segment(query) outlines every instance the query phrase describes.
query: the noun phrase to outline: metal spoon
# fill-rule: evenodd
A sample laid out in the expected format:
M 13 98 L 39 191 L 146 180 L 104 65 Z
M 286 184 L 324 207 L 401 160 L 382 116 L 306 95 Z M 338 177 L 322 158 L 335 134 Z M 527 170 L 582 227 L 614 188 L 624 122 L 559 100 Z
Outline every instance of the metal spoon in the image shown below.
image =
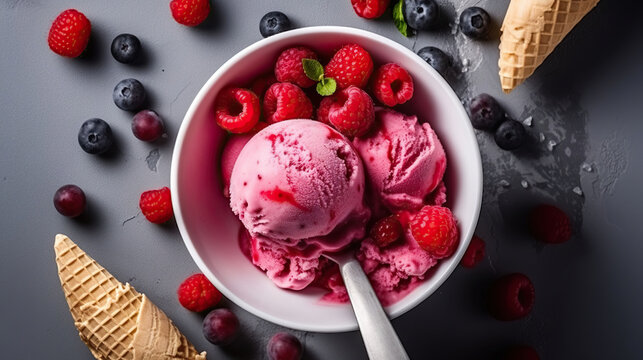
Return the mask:
M 360 264 L 355 257 L 352 250 L 331 254 L 324 254 L 324 256 L 338 264 L 347 290 L 368 355 L 371 360 L 405 360 L 409 358 L 405 350 L 375 294 L 373 289 Z

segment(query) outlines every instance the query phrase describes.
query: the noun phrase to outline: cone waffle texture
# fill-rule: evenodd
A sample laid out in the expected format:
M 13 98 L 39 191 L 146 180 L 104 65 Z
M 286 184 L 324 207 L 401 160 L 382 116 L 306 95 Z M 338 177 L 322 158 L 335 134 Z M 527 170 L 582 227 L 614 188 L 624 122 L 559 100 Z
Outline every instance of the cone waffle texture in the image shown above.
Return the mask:
M 499 73 L 502 88 L 504 92 L 509 93 L 531 75 L 536 69 L 572 29 L 591 9 L 595 7 L 599 0 L 511 0 L 502 27 L 502 33 L 500 41 Z
M 128 284 L 121 283 L 66 236 L 58 234 L 55 241 L 55 251 L 60 281 L 73 318 L 80 336 L 95 357 L 100 360 L 144 360 L 177 359 L 206 360 L 205 353 L 198 353 L 195 349 L 171 322 L 168 317 L 143 294 L 139 293 Z

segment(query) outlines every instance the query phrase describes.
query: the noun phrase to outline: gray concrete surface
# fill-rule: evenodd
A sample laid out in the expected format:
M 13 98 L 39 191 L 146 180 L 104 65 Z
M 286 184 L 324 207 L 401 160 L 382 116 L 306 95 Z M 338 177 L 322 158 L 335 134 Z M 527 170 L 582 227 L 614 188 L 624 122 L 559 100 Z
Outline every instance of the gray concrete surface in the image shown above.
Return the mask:
M 265 359 L 264 347 L 269 337 L 280 328 L 228 304 L 240 316 L 243 335 L 234 346 L 222 349 L 208 343 L 201 334 L 201 317 L 178 306 L 174 290 L 183 278 L 197 270 L 182 243 L 175 225 L 153 226 L 138 211 L 137 198 L 143 190 L 168 185 L 173 142 L 187 107 L 205 81 L 226 59 L 259 38 L 258 21 L 269 10 L 283 10 L 298 27 L 329 24 L 353 26 L 379 33 L 414 49 L 433 44 L 450 52 L 463 71 L 448 79 L 463 100 L 484 91 L 498 97 L 512 117 L 522 120 L 533 116 L 533 126 L 527 129 L 534 140 L 526 149 L 515 153 L 500 151 L 487 134 L 478 134 L 485 170 L 484 203 L 477 233 L 487 241 L 487 259 L 474 269 L 459 268 L 437 293 L 413 310 L 393 322 L 412 359 L 493 359 L 510 344 L 527 343 L 538 349 L 542 359 L 632 359 L 641 357 L 643 282 L 639 279 L 643 246 L 640 227 L 643 142 L 637 140 L 642 133 L 643 25 L 639 18 L 643 7 L 635 1 L 603 1 L 573 32 L 528 82 L 509 95 L 501 94 L 497 77 L 497 39 L 474 43 L 448 29 L 406 39 L 397 33 L 389 15 L 372 22 L 355 16 L 347 0 L 321 1 L 213 0 L 213 13 L 205 25 L 191 30 L 172 21 L 166 1 L 1 0 L 0 5 L 0 199 L 0 345 L 5 359 L 88 359 L 91 355 L 77 336 L 57 278 L 52 247 L 54 233 L 67 233 L 120 279 L 128 281 L 156 302 L 199 349 L 206 349 L 213 359 Z M 114 85 L 126 76 L 140 79 L 149 91 L 153 106 L 167 121 L 169 138 L 161 144 L 149 145 L 136 140 L 130 132 L 130 115 L 114 106 L 110 97 Z M 536 305 L 530 317 L 506 324 L 492 319 L 484 310 L 484 290 L 497 276 L 516 271 L 527 273 L 536 286 Z M 50 23 L 62 9 L 76 7 L 92 19 L 93 29 L 88 56 L 75 60 L 64 59 L 50 52 L 45 41 Z M 524 213 L 532 204 L 542 201 L 554 202 L 573 215 L 576 236 L 566 244 L 551 246 L 538 245 L 525 232 Z M 305 359 L 364 359 L 366 355 L 358 333 L 325 334 L 294 332 L 306 346 Z M 100 159 L 82 152 L 75 139 L 80 123 L 93 116 L 108 120 L 119 142 L 116 155 Z M 56 214 L 51 199 L 57 187 L 72 182 L 84 188 L 90 204 L 88 215 L 73 221 Z M 125 31 L 138 35 L 144 46 L 147 60 L 139 66 L 122 65 L 113 60 L 108 49 L 114 36 Z M 509 0 L 441 0 L 442 8 L 449 17 L 474 4 L 486 8 L 499 25 Z M 546 148 L 550 139 L 556 143 L 551 152 Z M 584 195 L 572 192 L 578 186 Z

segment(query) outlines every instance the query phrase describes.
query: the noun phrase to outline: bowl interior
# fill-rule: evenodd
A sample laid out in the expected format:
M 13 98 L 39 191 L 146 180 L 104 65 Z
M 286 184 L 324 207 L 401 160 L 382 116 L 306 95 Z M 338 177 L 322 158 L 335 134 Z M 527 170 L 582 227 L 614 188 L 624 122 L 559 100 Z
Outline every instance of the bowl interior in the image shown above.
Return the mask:
M 173 155 L 171 181 L 175 214 L 180 231 L 188 249 L 198 266 L 224 295 L 243 308 L 266 320 L 299 330 L 327 332 L 345 331 L 358 328 L 349 304 L 320 304 L 321 290 L 288 291 L 278 288 L 258 269 L 251 264 L 240 251 L 237 240 L 240 224 L 229 208 L 227 199 L 223 196 L 219 171 L 219 159 L 226 133 L 216 125 L 212 110 L 215 97 L 221 88 L 231 85 L 244 86 L 256 76 L 271 70 L 280 51 L 290 46 L 305 45 L 327 56 L 344 44 L 357 43 L 370 52 L 376 64 L 395 62 L 406 68 L 414 79 L 415 93 L 411 102 L 399 108 L 403 112 L 417 115 L 421 121 L 429 121 L 441 140 L 447 154 L 447 171 L 446 176 L 448 204 L 459 221 L 460 243 L 457 252 L 450 258 L 439 263 L 431 277 L 398 302 L 385 309 L 393 318 L 412 308 L 436 290 L 457 265 L 471 238 L 479 213 L 482 190 L 482 176 L 479 150 L 472 128 L 460 101 L 440 75 L 409 50 L 388 39 L 362 30 L 339 27 L 310 27 L 286 32 L 258 42 L 246 48 L 223 65 L 208 81 L 194 100 L 181 126 Z

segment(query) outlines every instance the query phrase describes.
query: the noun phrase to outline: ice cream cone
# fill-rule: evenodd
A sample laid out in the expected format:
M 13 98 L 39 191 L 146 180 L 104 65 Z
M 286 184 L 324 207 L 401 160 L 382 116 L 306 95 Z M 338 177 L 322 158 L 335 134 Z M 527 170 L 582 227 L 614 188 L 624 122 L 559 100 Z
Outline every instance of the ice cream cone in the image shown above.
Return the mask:
M 199 354 L 195 349 L 171 322 L 168 317 L 143 294 L 139 293 L 128 284 L 121 283 L 66 236 L 58 234 L 55 241 L 55 251 L 60 281 L 73 318 L 80 336 L 95 357 L 101 360 L 178 359 L 205 360 L 205 352 Z
M 595 7 L 599 0 L 511 0 L 501 29 L 502 33 L 500 40 L 499 74 L 502 88 L 504 92 L 508 93 L 532 74 L 536 69 L 572 29 L 591 9 Z

